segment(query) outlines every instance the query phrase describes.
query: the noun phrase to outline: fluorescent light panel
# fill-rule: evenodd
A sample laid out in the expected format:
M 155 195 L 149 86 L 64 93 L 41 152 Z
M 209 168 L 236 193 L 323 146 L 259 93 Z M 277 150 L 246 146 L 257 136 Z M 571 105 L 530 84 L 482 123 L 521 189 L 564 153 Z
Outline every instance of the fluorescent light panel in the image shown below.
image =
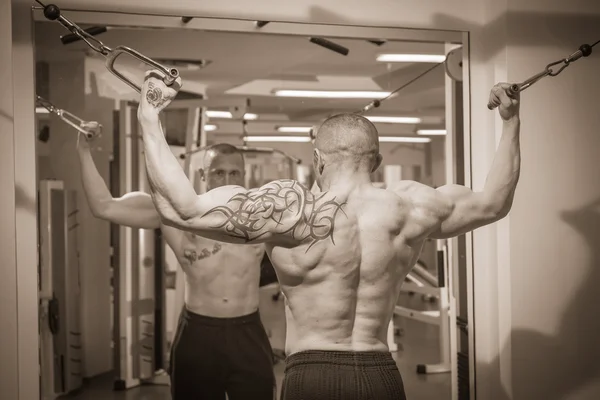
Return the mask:
M 369 121 L 376 123 L 388 123 L 411 124 L 418 124 L 422 121 L 420 118 L 412 117 L 403 117 L 381 116 L 365 116 Z
M 43 107 L 36 107 L 35 111 L 37 115 L 38 114 L 47 114 L 49 113 L 48 109 L 47 109 Z
M 447 131 L 442 129 L 419 129 L 421 130 L 417 130 L 417 134 L 420 135 L 431 135 L 429 136 L 436 135 L 446 135 L 447 133 Z
M 245 136 L 243 141 L 250 142 L 294 142 L 298 143 L 303 142 L 310 142 L 311 138 L 307 136 Z
M 391 62 L 420 63 L 441 63 L 446 59 L 446 55 L 438 55 L 416 54 L 381 54 L 375 59 L 379 62 Z
M 206 112 L 206 116 L 210 118 L 215 118 L 230 119 L 233 117 L 230 111 L 223 111 L 207 110 Z M 244 115 L 244 119 L 247 120 L 256 120 L 258 117 L 258 115 L 253 113 L 245 113 Z
M 205 124 L 204 126 L 204 130 L 205 132 L 209 132 L 217 130 L 217 125 L 211 124 Z
M 377 91 L 324 91 L 302 90 L 277 90 L 274 94 L 279 97 L 292 97 L 315 98 L 330 98 L 353 99 L 380 99 L 389 96 L 391 92 Z
M 280 126 L 282 127 L 277 127 L 277 131 L 279 132 L 286 133 L 309 133 L 312 128 L 311 127 L 297 126 Z
M 384 136 L 380 136 L 379 138 L 379 142 L 382 143 L 427 143 L 431 142 L 431 138 L 413 137 L 404 137 Z

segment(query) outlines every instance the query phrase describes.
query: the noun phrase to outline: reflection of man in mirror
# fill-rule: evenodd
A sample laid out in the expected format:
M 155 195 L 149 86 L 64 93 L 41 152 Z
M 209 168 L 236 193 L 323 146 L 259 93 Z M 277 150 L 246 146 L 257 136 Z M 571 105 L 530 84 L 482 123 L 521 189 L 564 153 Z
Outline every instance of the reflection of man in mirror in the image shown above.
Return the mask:
M 385 189 L 373 187 L 370 175 L 382 163 L 377 129 L 367 118 L 354 114 L 340 114 L 329 118 L 320 125 L 314 144 L 314 167 L 320 192 L 315 194 L 294 180 L 276 180 L 256 189 L 248 190 L 239 186 L 225 186 L 197 196 L 175 157 L 169 153 L 158 119 L 159 113 L 177 93 L 177 88 L 167 86 L 160 80 L 148 74 L 143 90 L 138 113 L 142 129 L 148 175 L 154 201 L 162 217 L 171 225 L 207 237 L 231 243 L 265 244 L 285 297 L 287 330 L 286 345 L 286 368 L 282 391 L 282 400 L 329 400 L 333 399 L 380 400 L 406 400 L 400 372 L 388 348 L 387 333 L 403 281 L 414 265 L 426 240 L 449 238 L 497 221 L 507 215 L 510 210 L 519 175 L 520 161 L 519 135 L 520 129 L 518 96 L 513 100 L 505 94 L 509 85 L 499 84 L 492 89 L 489 100 L 497 105 L 505 126 L 496 156 L 483 191 L 475 192 L 465 186 L 449 185 L 436 189 L 413 181 L 400 181 Z M 151 84 L 160 89 L 162 96 L 159 102 L 145 97 Z
M 185 274 L 185 306 L 181 313 L 171 351 L 170 370 L 173 399 L 225 399 L 225 392 L 230 400 L 255 399 L 271 400 L 276 387 L 273 369 L 273 355 L 269 340 L 258 314 L 260 266 L 264 253 L 264 245 L 258 244 L 251 246 L 224 243 L 198 236 L 164 224 L 149 193 L 133 192 L 114 199 L 97 170 L 90 152 L 90 143 L 80 137 L 78 148 L 84 189 L 90 208 L 95 216 L 119 225 L 141 229 L 161 229 L 164 238 L 175 254 Z M 199 174 L 209 190 L 229 185 L 244 185 L 244 160 L 241 152 L 234 145 L 218 144 L 207 149 Z

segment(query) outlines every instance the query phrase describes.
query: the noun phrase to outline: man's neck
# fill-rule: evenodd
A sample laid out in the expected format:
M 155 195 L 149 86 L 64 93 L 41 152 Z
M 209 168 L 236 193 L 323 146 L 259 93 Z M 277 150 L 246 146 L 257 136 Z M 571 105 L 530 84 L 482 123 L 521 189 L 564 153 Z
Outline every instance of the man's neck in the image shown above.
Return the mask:
M 338 169 L 323 175 L 321 179 L 321 191 L 327 191 L 342 188 L 354 187 L 372 183 L 371 178 L 369 173 L 355 170 Z

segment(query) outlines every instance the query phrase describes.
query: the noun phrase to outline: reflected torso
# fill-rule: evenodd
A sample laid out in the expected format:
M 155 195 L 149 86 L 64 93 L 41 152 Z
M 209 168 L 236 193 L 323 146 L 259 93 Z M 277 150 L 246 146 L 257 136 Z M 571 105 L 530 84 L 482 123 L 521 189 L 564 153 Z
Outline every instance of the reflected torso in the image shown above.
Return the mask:
M 333 236 L 315 242 L 311 239 L 303 240 L 301 245 L 294 247 L 267 246 L 267 251 L 277 271 L 282 290 L 286 299 L 286 318 L 287 324 L 286 353 L 291 354 L 302 350 L 388 351 L 387 340 L 387 328 L 397 300 L 402 282 L 418 258 L 429 226 L 421 220 L 413 217 L 414 213 L 410 200 L 389 191 L 375 188 L 370 185 L 362 185 L 346 192 L 321 192 L 317 205 L 332 201 L 344 205 L 332 220 L 334 225 Z M 307 223 L 306 231 L 322 229 L 323 225 L 328 223 L 331 206 L 321 208 L 321 215 L 313 211 Z
M 223 243 L 208 239 L 163 225 L 161 227 L 165 240 L 174 252 L 185 274 L 185 303 L 188 310 L 195 313 L 208 316 L 223 318 L 230 318 L 249 314 L 258 310 L 259 296 L 260 265 L 264 254 L 264 245 L 239 245 Z

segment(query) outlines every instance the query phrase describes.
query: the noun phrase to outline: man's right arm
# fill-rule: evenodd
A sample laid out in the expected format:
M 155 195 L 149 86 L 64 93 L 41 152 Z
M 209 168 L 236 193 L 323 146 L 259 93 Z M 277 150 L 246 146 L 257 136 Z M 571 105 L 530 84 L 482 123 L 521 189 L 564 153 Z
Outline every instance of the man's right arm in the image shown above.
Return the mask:
M 476 192 L 463 186 L 455 185 L 442 186 L 436 190 L 438 199 L 444 204 L 450 204 L 451 212 L 444 216 L 438 229 L 430 236 L 438 239 L 453 237 L 495 222 L 507 216 L 511 209 L 517 184 L 519 180 L 521 159 L 520 148 L 520 131 L 519 98 L 508 98 L 506 91 L 508 84 L 498 84 L 492 90 L 490 97 L 490 102 L 499 106 L 498 110 L 503 122 L 503 130 L 496 154 L 482 191 Z
M 103 219 L 115 224 L 142 229 L 157 229 L 160 225 L 160 217 L 155 207 L 150 194 L 142 192 L 131 192 L 119 198 L 113 197 L 97 169 L 88 145 L 85 143 L 78 145 L 78 151 L 81 168 L 82 181 L 84 190 L 88 203 L 93 215 L 97 218 Z M 86 139 L 80 138 L 80 142 Z

